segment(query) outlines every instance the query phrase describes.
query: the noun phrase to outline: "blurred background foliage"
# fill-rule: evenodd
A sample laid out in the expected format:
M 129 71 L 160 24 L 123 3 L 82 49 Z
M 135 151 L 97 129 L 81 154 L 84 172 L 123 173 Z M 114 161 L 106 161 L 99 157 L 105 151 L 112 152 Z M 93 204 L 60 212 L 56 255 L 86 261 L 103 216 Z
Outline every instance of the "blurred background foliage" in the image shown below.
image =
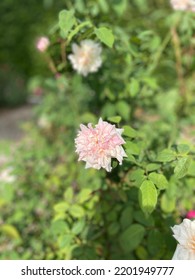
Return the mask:
M 26 85 L 29 78 L 34 75 L 48 74 L 47 69 L 44 63 L 44 60 L 35 48 L 37 37 L 48 31 L 48 26 L 52 25 L 57 16 L 59 9 L 63 7 L 63 1 L 53 1 L 47 0 L 41 1 L 37 0 L 33 1 L 28 1 L 28 6 L 24 0 L 18 2 L 11 0 L 5 0 L 0 3 L 1 24 L 0 31 L 1 36 L 0 47 L 0 67 L 1 65 L 0 76 L 1 91 L 0 102 L 0 106 L 15 106 L 23 104 L 27 100 L 28 94 L 26 90 Z
M 33 121 L 25 125 L 26 137 L 18 148 L 11 163 L 16 181 L 0 184 L 0 259 L 171 259 L 176 245 L 170 227 L 179 222 L 195 204 L 194 193 L 195 189 L 194 158 L 195 116 L 194 75 L 195 63 L 194 48 L 195 14 L 188 12 L 173 12 L 168 1 L 121 0 L 57 1 L 30 1 L 27 6 L 24 0 L 17 4 L 12 0 L 4 0 L 0 5 L 3 23 L 1 28 L 8 26 L 1 39 L 1 71 L 2 87 L 0 104 L 19 104 L 29 96 L 40 95 L 42 100 L 35 108 Z M 114 123 L 118 126 L 124 128 L 125 148 L 128 157 L 120 167 L 113 160 L 113 171 L 109 174 L 101 170 L 84 170 L 84 163 L 78 162 L 74 150 L 74 140 L 80 123 L 97 123 L 99 117 Z M 99 71 L 84 78 L 74 72 L 66 57 L 71 51 L 71 44 L 88 38 L 100 41 L 95 30 L 102 26 L 111 29 L 116 39 L 111 49 L 102 41 L 103 66 Z M 62 9 L 73 10 L 77 26 L 73 26 L 65 34 L 57 15 Z M 46 53 L 40 54 L 35 48 L 37 36 L 47 35 L 52 43 Z M 20 89 L 20 78 L 23 82 Z

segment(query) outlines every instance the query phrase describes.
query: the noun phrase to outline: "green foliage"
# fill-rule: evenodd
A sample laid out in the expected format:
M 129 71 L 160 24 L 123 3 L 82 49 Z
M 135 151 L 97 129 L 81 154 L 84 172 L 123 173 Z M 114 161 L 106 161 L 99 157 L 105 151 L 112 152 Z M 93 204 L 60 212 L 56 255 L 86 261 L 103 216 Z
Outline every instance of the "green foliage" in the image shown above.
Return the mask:
M 163 174 L 159 174 L 155 172 L 153 172 L 149 174 L 149 179 L 155 184 L 157 188 L 162 190 L 167 188 L 168 186 L 168 182 L 166 178 Z
M 43 89 L 43 97 L 40 104 L 35 109 L 34 121 L 26 125 L 27 137 L 22 143 L 13 160 L 14 172 L 17 179 L 13 186 L 7 188 L 1 187 L 0 216 L 2 222 L 0 241 L 4 248 L 1 258 L 44 259 L 171 259 L 176 245 L 170 228 L 185 216 L 187 211 L 194 208 L 195 202 L 194 194 L 195 178 L 194 172 L 195 164 L 194 133 L 195 120 L 194 115 L 194 60 L 192 53 L 194 42 L 192 35 L 195 28 L 193 13 L 174 12 L 161 1 L 89 0 L 63 2 L 63 9 L 48 32 L 52 43 L 47 54 L 49 65 L 53 72 L 50 77 L 43 76 L 37 82 Z M 91 123 L 95 125 L 100 117 L 122 129 L 125 142 L 123 146 L 127 155 L 120 166 L 114 158 L 112 162 L 113 171 L 109 173 L 104 170 L 84 169 L 84 162 L 79 162 L 75 150 L 74 141 L 81 123 L 86 124 Z M 86 38 L 102 44 L 102 67 L 96 72 L 83 77 L 74 71 L 68 58 L 72 51 L 72 43 L 78 44 Z
M 190 158 L 186 158 L 188 157 L 184 158 L 178 159 L 176 166 L 174 170 L 174 172 L 176 176 L 178 179 L 183 177 L 188 173 L 188 169 L 190 165 Z
M 113 31 L 109 29 L 104 27 L 99 27 L 101 28 L 95 28 L 95 31 L 94 31 L 96 35 L 100 41 L 109 47 L 112 48 L 114 41 L 114 36 L 112 32 Z
M 151 214 L 155 207 L 157 202 L 157 191 L 154 185 L 151 180 L 145 180 L 141 185 L 139 191 L 139 197 L 140 205 L 146 215 Z
M 119 116 L 112 116 L 114 117 L 110 117 L 107 119 L 111 122 L 116 123 L 120 123 L 121 119 L 121 117 Z
M 125 252 L 129 252 L 135 249 L 141 242 L 144 236 L 145 230 L 143 226 L 138 224 L 133 224 L 127 228 L 120 236 L 119 238 L 120 242 L 120 244 L 122 248 Z
M 76 22 L 76 18 L 74 16 L 74 12 L 73 10 L 71 11 L 64 10 L 59 13 L 59 25 L 61 33 L 61 35 L 65 40 L 70 30 L 72 29 Z
M 162 162 L 168 162 L 172 161 L 176 159 L 176 155 L 175 152 L 170 149 L 165 149 L 159 153 L 157 159 L 157 161 Z

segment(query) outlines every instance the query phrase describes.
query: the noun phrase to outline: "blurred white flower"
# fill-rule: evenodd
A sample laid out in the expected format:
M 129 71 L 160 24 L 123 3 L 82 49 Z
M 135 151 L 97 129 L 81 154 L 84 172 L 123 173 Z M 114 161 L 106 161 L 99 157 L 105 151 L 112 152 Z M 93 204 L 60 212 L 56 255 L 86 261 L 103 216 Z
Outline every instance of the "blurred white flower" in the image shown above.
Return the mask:
M 82 76 L 87 76 L 88 74 L 93 72 L 97 72 L 102 63 L 102 60 L 100 55 L 102 50 L 101 46 L 97 43 L 91 40 L 83 40 L 80 44 L 80 46 L 76 45 L 78 44 L 73 44 L 72 46 L 72 50 L 73 54 L 69 55 L 68 57 L 71 62 L 73 69 L 75 69 L 78 73 L 84 75 Z
M 43 115 L 38 119 L 38 125 L 41 129 L 50 130 L 52 126 L 50 121 L 49 120 L 47 116 Z
M 13 169 L 11 167 L 7 167 L 9 168 L 3 169 L 0 173 L 0 182 L 9 183 L 11 183 L 15 181 L 15 176 L 11 174 L 11 173 Z
M 178 10 L 182 10 L 195 11 L 195 0 L 171 0 L 171 4 L 173 8 L 173 9 Z
M 37 40 L 36 47 L 40 52 L 45 52 L 49 46 L 50 44 L 50 42 L 48 38 L 46 37 L 41 37 Z
M 180 225 L 176 225 L 173 227 L 172 228 L 174 238 L 179 242 L 179 243 L 176 248 L 176 250 L 174 254 L 172 259 L 175 260 L 195 260 L 195 221 L 192 221 L 188 219 L 184 219 L 182 223 Z
M 109 173 L 112 169 L 111 164 L 111 159 L 116 158 L 121 166 L 124 157 L 128 157 L 127 156 L 122 146 L 125 142 L 121 135 L 124 130 L 116 128 L 116 126 L 104 121 L 100 118 L 98 123 L 94 129 L 90 123 L 88 126 L 81 124 L 80 127 L 81 130 L 79 131 L 76 139 L 75 140 L 76 147 L 76 151 L 79 155 L 79 161 L 81 160 L 86 162 L 86 169 L 91 167 L 96 169 L 105 168 Z

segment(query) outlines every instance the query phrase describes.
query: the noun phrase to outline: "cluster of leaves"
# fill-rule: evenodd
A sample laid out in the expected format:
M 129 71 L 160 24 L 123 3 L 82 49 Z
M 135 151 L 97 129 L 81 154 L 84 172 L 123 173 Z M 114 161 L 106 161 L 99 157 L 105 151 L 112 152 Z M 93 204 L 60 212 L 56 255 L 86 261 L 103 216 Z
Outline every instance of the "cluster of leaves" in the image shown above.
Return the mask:
M 46 78 L 44 82 L 45 93 L 42 102 L 36 109 L 35 123 L 26 126 L 29 135 L 20 149 L 15 161 L 15 172 L 18 177 L 17 185 L 13 191 L 12 200 L 4 202 L 3 221 L 1 243 L 7 248 L 3 254 L 3 258 L 13 258 L 13 247 L 15 251 L 15 258 L 74 259 L 171 259 L 175 246 L 170 227 L 179 222 L 186 212 L 194 207 L 195 176 L 194 172 L 195 162 L 194 135 L 193 135 L 195 119 L 192 113 L 194 109 L 193 84 L 194 59 L 192 55 L 194 43 L 192 36 L 195 26 L 193 13 L 174 12 L 160 1 L 91 0 L 89 1 L 67 1 L 66 10 L 60 11 L 58 21 L 49 32 L 52 43 L 48 51 L 53 64 L 53 70 L 58 73 L 57 77 Z M 84 170 L 84 164 L 78 163 L 74 150 L 74 140 L 80 123 L 96 123 L 100 116 L 104 119 L 124 129 L 123 136 L 127 144 L 123 145 L 128 156 L 120 167 L 113 159 L 113 171 L 106 174 L 104 170 Z M 84 78 L 75 73 L 67 59 L 67 55 L 71 52 L 71 42 L 78 43 L 86 37 L 102 43 L 103 49 L 103 66 L 99 71 Z M 10 239 L 8 230 L 3 229 L 6 226 L 12 226 L 12 238 L 18 240 L 13 242 L 10 251 L 6 242 Z M 16 230 L 18 234 L 13 237 Z

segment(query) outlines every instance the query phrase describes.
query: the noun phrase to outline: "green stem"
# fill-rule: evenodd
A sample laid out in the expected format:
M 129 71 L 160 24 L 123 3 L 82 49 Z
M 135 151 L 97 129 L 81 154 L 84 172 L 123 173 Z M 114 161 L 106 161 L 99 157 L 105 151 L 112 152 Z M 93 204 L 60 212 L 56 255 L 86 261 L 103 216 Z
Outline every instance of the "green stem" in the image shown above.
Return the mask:
M 150 75 L 154 70 L 155 70 L 163 53 L 171 38 L 171 33 L 170 30 L 164 39 L 161 46 L 156 54 L 155 54 L 152 65 L 151 66 L 148 71 Z

